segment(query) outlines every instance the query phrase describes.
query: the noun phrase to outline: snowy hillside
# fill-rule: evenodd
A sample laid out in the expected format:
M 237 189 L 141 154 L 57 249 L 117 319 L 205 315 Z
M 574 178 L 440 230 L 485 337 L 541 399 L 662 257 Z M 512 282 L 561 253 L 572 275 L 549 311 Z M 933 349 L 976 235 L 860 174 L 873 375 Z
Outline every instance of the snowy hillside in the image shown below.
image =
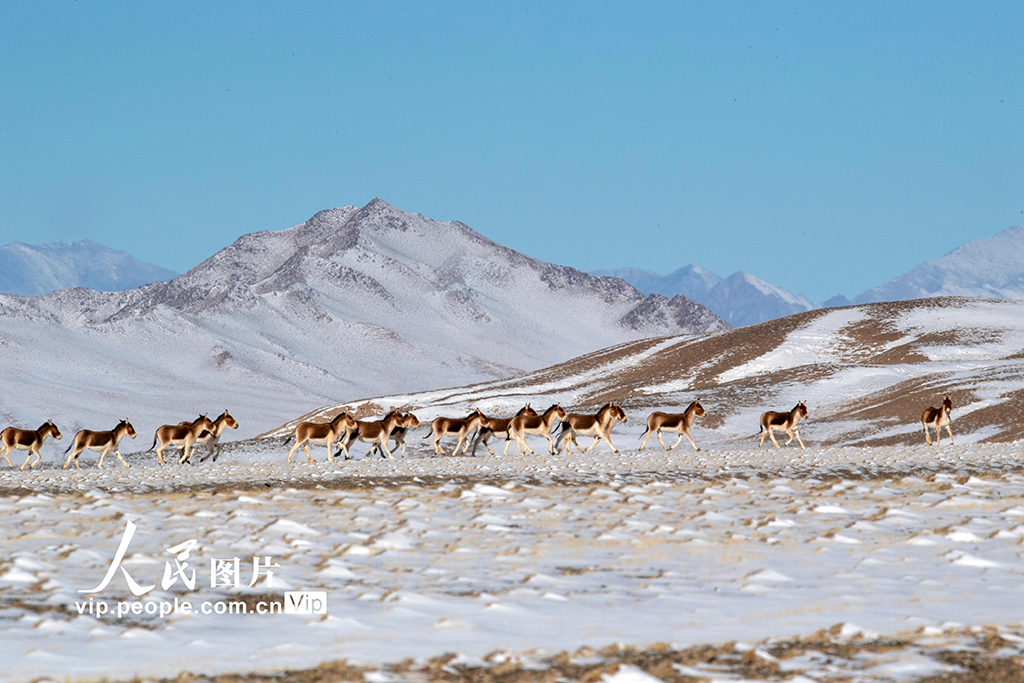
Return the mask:
M 757 447 L 758 417 L 764 410 L 788 410 L 804 399 L 811 412 L 801 431 L 808 446 L 922 444 L 921 411 L 949 394 L 953 402 L 953 431 L 960 443 L 1020 439 L 1024 420 L 1024 302 L 945 298 L 865 305 L 841 309 L 821 309 L 757 325 L 691 337 L 670 337 L 626 343 L 521 377 L 462 388 L 372 399 L 379 410 L 406 405 L 424 421 L 440 414 L 454 415 L 473 407 L 497 416 L 510 414 L 527 402 L 545 406 L 556 401 L 580 411 L 614 400 L 622 401 L 630 422 L 615 428 L 622 448 L 634 447 L 650 411 L 680 412 L 697 397 L 709 413 L 695 424 L 694 437 L 699 444 L 721 447 Z M 333 415 L 341 406 L 330 406 L 313 415 Z M 283 435 L 291 425 L 275 433 Z
M 121 417 L 130 416 L 146 447 L 156 426 L 230 408 L 240 424 L 239 437 L 256 434 L 317 406 L 363 396 L 457 385 L 518 374 L 627 340 L 726 328 L 726 324 L 701 306 L 682 298 L 646 297 L 626 283 L 539 261 L 494 243 L 459 222 L 435 222 L 375 200 L 363 208 L 349 207 L 321 212 L 302 224 L 284 231 L 247 234 L 179 278 L 124 292 L 103 293 L 80 289 L 60 291 L 30 299 L 0 296 L 0 370 L 3 378 L 0 416 L 10 424 L 33 428 L 50 417 L 72 435 L 77 428 L 108 429 Z
M 175 272 L 135 258 L 127 253 L 109 248 L 88 240 L 82 240 L 71 243 L 61 242 L 37 245 L 15 242 L 0 247 L 0 293 L 29 297 L 63 289 L 81 287 L 100 291 L 111 292 L 137 288 L 147 284 L 169 280 L 177 276 Z
M 769 284 L 750 274 L 740 271 L 724 279 L 709 270 L 691 264 L 664 276 L 637 268 L 592 271 L 593 275 L 619 277 L 646 293 L 661 294 L 667 296 L 682 295 L 707 307 L 735 327 L 754 324 L 813 309 L 815 305 L 804 296 L 794 294 L 782 288 Z
M 1024 225 L 1006 229 L 992 237 L 969 242 L 940 258 L 926 262 L 902 275 L 863 293 L 853 299 L 853 303 L 905 300 L 927 297 L 954 296 L 1024 299 Z

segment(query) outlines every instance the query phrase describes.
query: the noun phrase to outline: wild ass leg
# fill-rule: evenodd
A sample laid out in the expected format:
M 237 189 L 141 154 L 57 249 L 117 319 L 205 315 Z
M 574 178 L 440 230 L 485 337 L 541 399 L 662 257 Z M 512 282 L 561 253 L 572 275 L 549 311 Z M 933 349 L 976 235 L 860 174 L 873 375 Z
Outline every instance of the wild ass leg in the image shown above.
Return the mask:
M 288 456 L 287 460 L 288 464 L 292 462 L 292 457 L 295 451 L 303 445 L 303 443 L 301 443 L 297 440 L 295 444 L 291 449 Z
M 950 440 L 950 444 L 953 445 L 953 437 L 949 423 L 945 424 Z M 939 431 L 937 428 L 937 434 L 936 441 L 939 441 Z
M 105 457 L 111 450 L 111 446 L 108 444 L 101 453 L 100 458 L 98 464 L 98 469 L 102 468 L 102 464 Z
M 549 431 L 544 433 L 544 437 L 545 436 L 549 442 L 549 454 L 556 455 L 558 451 L 555 448 L 554 441 Z
M 339 446 L 339 450 L 343 451 L 344 455 L 344 458 L 346 461 L 350 459 L 350 453 L 348 449 L 352 442 L 351 440 L 347 439 L 342 439 L 338 441 Z
M 453 453 L 453 455 L 457 455 L 459 450 L 459 446 L 464 444 L 463 453 L 464 457 L 468 452 L 471 440 L 471 436 L 468 429 L 465 435 L 460 435 L 460 440 Z
M 932 442 L 927 422 L 923 422 L 924 433 L 926 440 L 926 445 L 931 445 Z
M 798 428 L 794 428 L 795 436 L 802 449 L 806 450 L 806 448 L 800 437 Z
M 26 465 L 28 465 L 35 451 L 35 445 L 28 450 L 28 454 L 26 460 L 20 468 L 20 471 L 24 469 Z M 34 465 L 29 466 L 34 468 Z
M 702 450 L 698 447 L 697 447 L 694 441 L 688 431 L 683 432 L 695 450 L 696 452 Z M 682 433 L 679 439 L 676 444 L 677 447 L 682 438 Z
M 76 469 L 79 469 L 77 456 L 79 455 L 80 451 L 73 448 L 71 453 L 68 457 L 65 463 L 61 469 L 65 469 L 69 467 L 73 458 L 76 465 Z
M 520 434 L 516 432 L 509 432 L 515 439 L 519 455 L 522 456 L 524 455 L 524 450 L 523 448 L 524 440 Z
M 778 442 L 774 436 L 774 431 L 770 425 L 767 429 L 768 436 L 777 449 L 777 450 L 781 448 Z M 763 435 L 762 440 L 763 442 Z
M 534 452 L 528 445 L 525 438 L 526 434 L 525 432 L 521 434 L 518 433 L 516 434 L 517 444 L 519 447 L 519 454 L 523 456 L 523 451 L 524 449 L 532 455 Z
M 114 451 L 125 467 L 130 468 L 131 466 L 120 452 L 118 448 L 115 447 Z
M 0 455 L 2 455 L 6 460 L 9 467 L 14 467 L 8 455 L 11 451 L 13 447 L 7 447 L 5 446 L 3 451 Z
M 601 434 L 600 433 L 600 437 L 608 443 L 614 454 L 619 452 L 612 442 L 610 438 L 610 426 L 607 431 Z M 595 447 L 597 442 L 595 438 Z
M 569 440 L 568 434 L 567 430 L 563 429 L 558 438 L 558 443 L 557 452 L 560 453 L 562 449 L 566 449 L 567 453 L 571 453 L 568 446 Z

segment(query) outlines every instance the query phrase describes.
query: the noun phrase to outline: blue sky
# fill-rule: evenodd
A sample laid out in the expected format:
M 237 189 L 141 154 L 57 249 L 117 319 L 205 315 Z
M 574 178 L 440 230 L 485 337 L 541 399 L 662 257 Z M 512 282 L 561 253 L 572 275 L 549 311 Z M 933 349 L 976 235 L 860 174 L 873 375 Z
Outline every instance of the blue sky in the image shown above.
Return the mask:
M 967 242 L 1024 222 L 1024 52 L 1020 48 L 1024 3 L 1016 2 L 717 2 L 458 3 L 231 3 L 0 3 L 0 243 L 92 239 L 182 272 L 247 232 L 288 228 L 323 208 L 364 203 L 377 196 L 401 208 L 442 220 L 459 219 L 498 242 L 545 260 L 587 269 L 637 266 L 665 273 L 693 261 L 725 276 L 740 269 L 820 301 L 838 292 L 851 296 Z

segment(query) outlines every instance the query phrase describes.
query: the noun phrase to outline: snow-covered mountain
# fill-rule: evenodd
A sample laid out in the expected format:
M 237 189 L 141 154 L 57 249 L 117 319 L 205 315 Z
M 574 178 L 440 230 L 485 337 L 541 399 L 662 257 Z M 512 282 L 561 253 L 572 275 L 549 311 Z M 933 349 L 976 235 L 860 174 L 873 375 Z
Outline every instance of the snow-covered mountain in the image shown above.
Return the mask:
M 902 275 L 863 293 L 853 299 L 854 303 L 904 300 L 943 296 L 965 296 L 1008 299 L 1024 299 L 1024 226 L 1014 226 L 988 238 L 971 241 L 940 258 L 922 264 Z
M 151 434 L 157 426 L 229 408 L 241 425 L 237 436 L 253 435 L 322 404 L 356 397 L 464 384 L 533 370 L 604 347 L 643 337 L 723 329 L 729 326 L 705 308 L 683 297 L 645 296 L 622 280 L 595 277 L 571 268 L 542 262 L 492 242 L 460 222 L 436 222 L 374 200 L 366 206 L 327 210 L 288 230 L 247 234 L 179 278 L 123 292 L 103 293 L 79 288 L 26 299 L 0 295 L 0 419 L 31 428 L 52 417 L 65 432 L 79 428 L 110 429 L 119 417 L 130 416 L 140 434 Z
M 79 287 L 108 292 L 137 288 L 150 283 L 170 280 L 179 274 L 136 258 L 125 252 L 112 249 L 88 240 L 33 245 L 22 242 L 13 242 L 0 248 L 0 293 L 27 297 L 39 295 L 58 290 Z
M 667 296 L 681 295 L 704 305 L 736 327 L 754 324 L 813 309 L 815 305 L 805 297 L 770 284 L 741 270 L 724 279 L 709 270 L 690 264 L 665 276 L 636 268 L 592 271 L 592 275 L 620 277 L 647 294 L 655 293 Z
M 638 268 L 630 267 L 608 270 L 591 270 L 591 275 L 622 278 L 645 294 L 659 294 L 665 296 L 681 295 L 694 300 L 698 297 L 704 295 L 723 279 L 709 270 L 690 264 L 667 275 L 663 275 Z

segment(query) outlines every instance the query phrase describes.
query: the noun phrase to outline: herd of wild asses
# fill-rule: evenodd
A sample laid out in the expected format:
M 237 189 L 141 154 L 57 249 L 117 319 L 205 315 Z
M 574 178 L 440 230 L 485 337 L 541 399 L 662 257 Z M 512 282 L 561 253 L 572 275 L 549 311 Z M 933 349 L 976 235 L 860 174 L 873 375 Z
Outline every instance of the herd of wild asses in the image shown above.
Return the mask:
M 433 436 L 434 455 L 446 453 L 440 442 L 443 437 L 456 437 L 458 441 L 451 455 L 467 454 L 472 440 L 474 447 L 481 442 L 494 455 L 488 441 L 492 438 L 505 440 L 503 455 L 508 455 L 509 445 L 515 440 L 519 455 L 534 452 L 526 442 L 526 435 L 542 436 L 548 441 L 549 454 L 556 455 L 564 448 L 569 455 L 572 444 L 583 454 L 576 436 L 591 436 L 594 440 L 585 450 L 591 452 L 603 439 L 614 452 L 619 453 L 611 440 L 611 430 L 618 421 L 626 422 L 626 415 L 618 403 L 608 403 L 592 415 L 568 413 L 556 403 L 539 415 L 528 403 L 512 418 L 492 418 L 475 409 L 464 418 L 435 417 L 424 440 Z M 368 456 L 376 452 L 383 458 L 393 459 L 393 452 L 401 448 L 402 456 L 406 453 L 406 433 L 421 424 L 414 414 L 392 411 L 378 421 L 360 421 L 343 411 L 327 423 L 299 422 L 284 444 L 295 441 L 287 456 L 288 463 L 301 446 L 309 462 L 315 462 L 309 452 L 309 443 L 327 446 L 328 461 L 334 462 L 336 444 L 346 460 L 350 459 L 349 449 L 357 440 L 371 445 Z M 225 410 L 217 419 L 211 420 L 204 414 L 193 421 L 161 426 L 156 431 L 150 450 L 156 449 L 159 464 L 167 463 L 163 451 L 168 447 L 180 448 L 179 464 L 190 463 L 196 444 L 209 448 L 200 463 L 211 457 L 215 463 L 220 452 L 219 438 L 225 429 L 238 427 L 236 420 Z M 685 435 L 695 450 L 700 451 L 689 433 L 695 418 L 706 415 L 704 408 L 697 399 L 683 413 L 673 414 L 657 411 L 650 414 L 638 449 L 642 451 L 653 434 L 667 451 L 677 448 Z M 118 444 L 124 436 L 136 437 L 135 428 L 124 418 L 110 431 L 79 430 L 66 452 L 65 469 L 73 462 L 79 470 L 79 456 L 84 449 L 100 452 L 98 467 L 112 450 L 126 467 L 131 467 L 119 451 Z M 34 467 L 41 460 L 40 447 L 47 438 L 61 439 L 62 435 L 51 419 L 34 431 L 8 427 L 0 433 L 0 455 L 13 467 L 9 454 L 13 449 L 29 451 L 21 469 Z M 759 447 L 763 446 L 766 435 L 779 450 L 774 431 L 781 431 L 789 435 L 788 446 L 794 439 L 805 449 L 798 427 L 799 420 L 808 416 L 806 404 L 802 400 L 789 412 L 767 411 L 760 416 Z M 921 417 L 927 445 L 933 443 L 929 429 L 934 429 L 938 444 L 942 427 L 946 428 L 951 444 L 953 440 L 950 424 L 952 401 L 947 395 L 939 408 L 927 407 Z M 677 441 L 669 447 L 662 438 L 662 432 L 678 434 Z M 557 423 L 561 426 L 557 437 L 552 435 Z

